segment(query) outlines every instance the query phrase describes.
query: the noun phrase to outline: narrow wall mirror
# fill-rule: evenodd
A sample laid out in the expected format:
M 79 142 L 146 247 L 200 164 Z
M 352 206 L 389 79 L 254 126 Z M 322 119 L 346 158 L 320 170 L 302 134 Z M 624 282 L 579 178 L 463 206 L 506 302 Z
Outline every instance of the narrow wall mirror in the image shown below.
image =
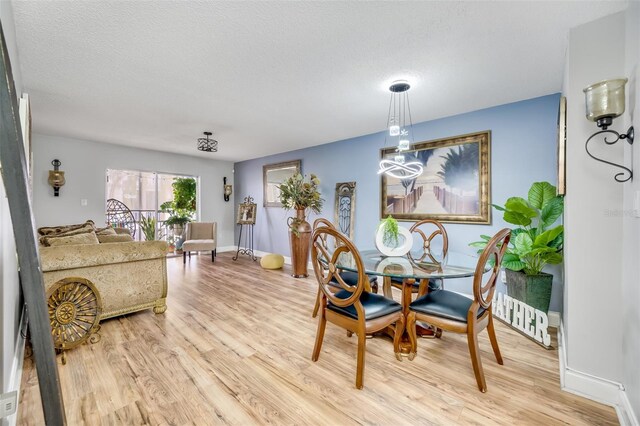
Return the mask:
M 263 207 L 282 207 L 280 200 L 280 192 L 278 188 L 283 182 L 295 174 L 301 172 L 301 160 L 297 160 L 293 161 L 285 162 L 275 164 L 265 165 L 263 167 Z

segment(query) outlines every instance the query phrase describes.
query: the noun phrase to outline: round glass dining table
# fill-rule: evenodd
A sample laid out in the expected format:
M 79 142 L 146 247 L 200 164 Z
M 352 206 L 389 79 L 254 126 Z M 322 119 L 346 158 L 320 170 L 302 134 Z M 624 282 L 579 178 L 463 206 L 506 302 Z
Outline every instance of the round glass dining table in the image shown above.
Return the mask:
M 446 279 L 472 277 L 475 273 L 478 260 L 476 256 L 449 251 L 445 257 L 442 253 L 435 253 L 423 250 L 412 251 L 404 256 L 386 256 L 377 250 L 362 250 L 360 254 L 366 274 L 371 275 L 382 276 L 384 293 L 386 297 L 392 298 L 391 283 L 392 279 L 402 280 L 402 308 L 406 318 L 409 312 L 409 306 L 412 301 L 412 296 L 415 282 L 421 282 L 426 286 L 429 279 Z M 357 267 L 351 253 L 345 252 L 340 254 L 336 260 L 335 266 L 341 270 L 358 272 Z M 418 325 L 416 334 L 425 337 L 439 336 L 439 331 L 433 329 L 429 326 Z M 410 345 L 406 329 L 402 339 L 401 349 L 403 354 L 408 354 Z M 482 272 L 487 272 L 490 268 L 488 264 Z
M 434 278 L 440 279 L 469 277 L 474 275 L 478 258 L 471 255 L 449 251 L 446 256 L 428 251 L 419 250 L 410 252 L 404 256 L 385 256 L 377 250 L 365 250 L 360 252 L 366 274 L 402 279 L 409 279 L 418 280 Z M 336 267 L 344 270 L 357 272 L 356 265 L 350 253 L 344 252 L 337 260 Z

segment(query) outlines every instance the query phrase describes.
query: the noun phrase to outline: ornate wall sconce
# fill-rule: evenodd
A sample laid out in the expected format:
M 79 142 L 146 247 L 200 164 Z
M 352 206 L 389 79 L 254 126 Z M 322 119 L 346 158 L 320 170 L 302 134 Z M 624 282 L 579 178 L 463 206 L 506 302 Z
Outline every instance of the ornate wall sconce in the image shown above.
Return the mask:
M 59 189 L 65 184 L 65 180 L 64 171 L 59 170 L 61 163 L 58 159 L 55 159 L 50 163 L 54 166 L 54 170 L 49 171 L 48 183 L 53 187 L 54 191 L 54 196 L 59 196 Z
M 227 178 L 225 177 L 223 178 L 224 190 L 224 201 L 227 202 L 230 200 L 230 196 L 232 193 L 232 186 L 231 184 L 227 184 Z
M 623 114 L 625 110 L 625 85 L 628 80 L 624 78 L 620 79 L 605 80 L 589 86 L 583 90 L 585 94 L 586 110 L 586 116 L 588 120 L 596 122 L 597 126 L 603 129 L 590 136 L 587 140 L 585 146 L 588 155 L 595 160 L 625 170 L 616 174 L 613 178 L 618 182 L 625 182 L 631 180 L 633 175 L 632 170 L 622 165 L 598 158 L 591 153 L 588 146 L 590 141 L 596 136 L 609 133 L 615 136 L 615 139 L 609 140 L 605 135 L 604 140 L 605 145 L 612 145 L 616 143 L 620 140 L 627 140 L 628 144 L 633 144 L 634 138 L 634 129 L 632 125 L 625 134 L 621 134 L 613 130 L 607 130 L 612 123 L 613 119 Z

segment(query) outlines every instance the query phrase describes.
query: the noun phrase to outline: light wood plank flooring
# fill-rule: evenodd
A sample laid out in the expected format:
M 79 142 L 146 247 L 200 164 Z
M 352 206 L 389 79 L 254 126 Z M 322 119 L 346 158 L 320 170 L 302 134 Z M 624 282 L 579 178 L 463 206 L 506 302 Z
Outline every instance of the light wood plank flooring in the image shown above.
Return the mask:
M 391 341 L 384 338 L 367 339 L 364 391 L 355 390 L 356 337 L 348 338 L 343 330 L 328 324 L 322 353 L 317 364 L 310 360 L 316 329 L 316 320 L 310 317 L 317 288 L 313 279 L 293 279 L 284 271 L 265 271 L 245 257 L 233 263 L 230 253 L 221 253 L 213 265 L 208 255 L 193 256 L 185 268 L 180 258 L 168 259 L 169 281 L 168 311 L 162 316 L 147 311 L 103 322 L 101 342 L 87 344 L 69 352 L 67 365 L 59 367 L 69 425 L 130 424 L 238 424 L 307 424 L 330 425 L 372 424 L 388 425 L 421 424 L 618 424 L 614 409 L 559 390 L 557 351 L 547 351 L 498 322 L 496 331 L 506 365 L 498 366 L 484 332 L 480 344 L 488 388 L 486 395 L 477 390 L 464 336 L 445 333 L 441 340 L 420 339 L 417 359 L 398 362 L 394 357 Z M 32 359 L 26 359 L 20 399 L 19 424 L 43 425 L 35 368 Z

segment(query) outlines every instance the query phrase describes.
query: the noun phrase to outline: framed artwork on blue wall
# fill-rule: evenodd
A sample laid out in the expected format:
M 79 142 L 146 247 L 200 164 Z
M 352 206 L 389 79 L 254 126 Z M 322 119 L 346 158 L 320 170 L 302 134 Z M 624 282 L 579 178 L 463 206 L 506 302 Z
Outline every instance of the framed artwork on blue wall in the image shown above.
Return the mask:
M 441 222 L 491 224 L 490 193 L 491 176 L 490 171 L 490 147 L 491 131 L 484 131 L 476 133 L 417 143 L 401 154 L 406 162 L 421 162 L 424 171 L 419 177 L 404 179 L 381 175 L 381 203 L 380 212 L 381 218 L 391 215 L 398 220 L 407 221 L 416 221 L 426 219 L 434 219 Z M 382 158 L 394 158 L 399 155 L 395 147 L 381 149 Z

